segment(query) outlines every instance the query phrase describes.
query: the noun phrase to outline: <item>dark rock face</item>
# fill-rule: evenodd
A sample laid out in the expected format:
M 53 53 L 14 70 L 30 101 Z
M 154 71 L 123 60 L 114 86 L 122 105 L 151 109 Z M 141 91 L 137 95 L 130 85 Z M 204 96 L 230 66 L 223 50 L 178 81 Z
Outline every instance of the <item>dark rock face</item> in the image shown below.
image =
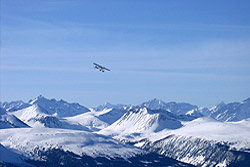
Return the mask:
M 163 167 L 172 166 L 179 167 L 177 166 L 186 167 L 190 167 L 194 165 L 192 165 L 184 163 L 178 161 L 155 153 L 151 153 L 140 155 L 135 156 L 127 159 L 119 158 L 112 158 L 98 157 L 94 158 L 86 155 L 80 156 L 74 154 L 70 152 L 65 152 L 59 149 L 55 149 L 44 152 L 40 152 L 39 155 L 42 159 L 41 161 L 30 160 L 26 162 L 37 167 L 59 167 L 63 166 L 68 167 L 118 167 L 140 167 L 144 166 L 157 167 Z M 6 166 L 10 165 L 11 167 L 11 164 L 2 164 L 2 166 Z M 1 167 L 1 162 L 0 165 Z
M 183 162 L 190 163 L 196 166 L 205 166 L 214 167 L 219 164 L 224 164 L 228 166 L 250 166 L 250 153 L 241 151 L 231 150 L 230 147 L 230 143 L 220 143 L 203 139 L 197 138 L 185 137 L 170 135 L 165 138 L 152 143 L 148 141 L 145 141 L 145 144 L 141 147 L 151 152 L 154 152 Z

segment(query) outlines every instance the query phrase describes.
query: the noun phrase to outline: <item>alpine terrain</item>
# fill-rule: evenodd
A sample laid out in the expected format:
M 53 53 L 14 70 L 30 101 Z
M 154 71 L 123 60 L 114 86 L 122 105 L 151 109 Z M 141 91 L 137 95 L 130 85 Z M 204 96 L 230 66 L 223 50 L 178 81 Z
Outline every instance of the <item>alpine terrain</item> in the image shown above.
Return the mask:
M 18 166 L 20 167 L 45 166 L 133 166 L 137 167 L 144 166 L 203 166 L 201 167 L 212 166 L 216 167 L 223 166 L 250 166 L 250 98 L 246 99 L 241 102 L 234 102 L 227 104 L 222 102 L 212 108 L 202 107 L 182 102 L 165 102 L 161 100 L 155 99 L 150 100 L 137 105 L 132 105 L 120 104 L 116 105 L 108 103 L 92 108 L 85 107 L 77 103 L 70 103 L 63 100 L 49 99 L 39 95 L 38 97 L 27 102 L 20 101 L 4 102 L 0 102 L 0 166 Z

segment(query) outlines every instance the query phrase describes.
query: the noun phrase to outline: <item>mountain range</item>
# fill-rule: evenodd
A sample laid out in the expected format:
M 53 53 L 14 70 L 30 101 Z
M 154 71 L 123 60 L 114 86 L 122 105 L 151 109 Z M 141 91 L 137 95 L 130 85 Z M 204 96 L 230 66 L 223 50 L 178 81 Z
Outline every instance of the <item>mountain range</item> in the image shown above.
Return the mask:
M 69 103 L 63 100 L 49 99 L 39 95 L 38 97 L 27 102 L 20 101 L 4 102 L 0 102 L 0 165 L 5 166 L 50 166 L 52 161 L 58 160 L 54 166 L 79 166 L 76 164 L 81 164 L 81 166 L 117 166 L 117 162 L 125 166 L 131 165 L 138 166 L 225 166 L 250 165 L 250 98 L 246 99 L 241 102 L 234 102 L 227 104 L 222 102 L 212 108 L 200 107 L 188 103 L 168 102 L 168 103 L 158 99 L 153 99 L 134 106 L 130 105 L 122 104 L 115 105 L 108 103 L 93 108 L 89 108 L 76 103 Z

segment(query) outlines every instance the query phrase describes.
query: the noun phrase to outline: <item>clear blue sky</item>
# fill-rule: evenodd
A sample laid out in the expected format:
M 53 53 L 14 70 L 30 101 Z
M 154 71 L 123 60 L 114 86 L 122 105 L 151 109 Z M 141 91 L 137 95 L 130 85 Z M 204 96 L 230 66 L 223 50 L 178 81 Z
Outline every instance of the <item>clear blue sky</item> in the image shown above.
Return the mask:
M 48 98 L 64 99 L 70 102 L 77 102 L 88 107 L 96 106 L 105 102 L 129 104 L 137 104 L 156 97 L 165 101 L 189 102 L 196 105 L 209 107 L 223 100 L 224 102 L 241 101 L 250 96 L 250 0 L 209 0 L 205 1 L 195 0 L 99 0 L 1 0 L 1 50 L 0 95 L 1 101 L 22 100 L 26 101 L 41 94 Z M 93 62 L 99 63 L 111 69 L 111 72 L 102 73 L 93 69 Z

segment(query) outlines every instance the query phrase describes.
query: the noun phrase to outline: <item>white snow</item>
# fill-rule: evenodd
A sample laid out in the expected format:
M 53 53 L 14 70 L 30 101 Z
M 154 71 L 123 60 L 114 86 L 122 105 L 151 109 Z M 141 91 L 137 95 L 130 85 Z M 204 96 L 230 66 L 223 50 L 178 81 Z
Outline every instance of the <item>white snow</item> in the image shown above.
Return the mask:
M 223 141 L 227 141 L 232 143 L 232 145 L 231 146 L 239 149 L 242 148 L 250 148 L 250 128 L 245 126 L 241 124 L 237 124 L 226 122 L 221 122 L 214 120 L 210 118 L 199 118 L 189 123 L 184 127 L 179 129 L 172 132 L 174 134 L 188 136 L 197 137 L 206 139 L 210 140 Z
M 16 150 L 25 155 L 30 156 L 37 152 L 33 150 L 37 149 L 45 151 L 54 148 L 59 148 L 65 151 L 69 151 L 81 156 L 82 155 L 87 155 L 93 157 L 100 157 L 98 156 L 107 157 L 120 157 L 127 158 L 137 154 L 141 154 L 145 152 L 141 150 L 132 146 L 125 145 L 109 137 L 104 136 L 85 131 L 67 130 L 63 129 L 45 128 L 15 128 L 11 129 L 4 129 L 0 130 L 0 142 L 4 147 L 9 148 Z
M 12 112 L 8 114 L 14 115 L 26 123 L 30 120 L 34 118 L 38 118 L 37 119 L 42 117 L 43 116 L 47 116 L 49 115 L 47 111 L 44 109 L 43 109 L 36 104 L 33 105 L 27 108 L 13 112 Z
M 14 115 L 31 127 L 44 127 L 57 128 L 70 129 L 81 130 L 85 130 L 89 131 L 90 130 L 86 127 L 76 122 L 71 122 L 64 119 L 58 118 L 54 116 L 48 114 L 48 111 L 41 107 L 37 104 L 34 104 L 29 107 L 24 109 L 13 112 L 10 112 L 8 113 Z
M 69 103 L 63 100 L 56 101 L 58 100 L 54 99 L 47 99 L 42 96 L 39 96 L 30 102 L 31 105 L 39 105 L 39 107 L 44 109 L 45 110 L 46 110 L 49 115 L 53 115 L 61 118 L 66 117 L 74 116 L 87 112 L 91 111 L 87 108 L 78 104 L 79 103 Z
M 70 122 L 74 123 L 78 123 L 89 128 L 93 130 L 99 130 L 104 128 L 110 125 L 104 122 L 99 119 L 98 120 L 98 115 L 105 114 L 103 113 L 109 112 L 109 110 L 105 110 L 101 112 L 97 112 L 95 111 L 89 112 L 72 117 L 66 117 L 65 119 Z
M 161 112 L 152 112 L 146 108 L 142 108 L 137 111 L 134 111 L 128 112 L 121 118 L 117 121 L 111 125 L 104 129 L 98 132 L 98 133 L 111 136 L 122 135 L 126 136 L 129 135 L 137 136 L 141 134 L 149 134 L 166 129 L 174 129 L 178 128 L 182 126 L 181 122 L 169 116 L 167 111 Z
M 143 147 L 146 141 L 155 142 L 172 135 L 176 137 L 172 140 L 186 141 L 187 140 L 191 142 L 199 139 L 213 143 L 227 143 L 231 149 L 249 152 L 250 148 L 250 120 L 249 116 L 250 98 L 241 103 L 219 104 L 211 109 L 201 108 L 185 103 L 166 103 L 160 100 L 154 99 L 134 107 L 124 108 L 125 105 L 117 105 L 106 104 L 99 107 L 100 111 L 93 109 L 88 109 L 76 103 L 68 103 L 62 100 L 58 101 L 54 99 L 49 100 L 40 96 L 29 103 L 11 103 L 5 106 L 12 112 L 0 111 L 0 149 L 8 154 L 19 162 L 19 153 L 29 157 L 33 157 L 36 149 L 43 150 L 48 150 L 54 148 L 59 148 L 80 155 L 112 157 L 130 157 L 136 154 L 140 154 L 145 152 L 137 148 L 123 144 L 117 140 L 135 142 L 135 147 Z M 10 124 L 17 124 L 14 115 L 18 118 L 25 123 L 34 128 L 23 128 L 1 129 L 1 128 L 11 127 Z M 202 112 L 205 116 L 210 115 L 222 121 L 206 117 L 196 119 L 192 121 L 181 121 L 180 115 L 188 115 L 200 117 Z M 192 157 L 191 155 L 183 158 L 184 162 L 203 162 L 205 157 L 201 156 Z M 20 110 L 14 111 L 14 109 L 26 105 L 28 106 Z M 227 162 L 222 162 L 217 166 L 225 166 Z M 237 122 L 225 122 L 233 120 L 241 120 Z M 9 162 L 9 158 L 5 156 L 5 162 Z M 87 127 L 96 132 L 89 132 Z
M 98 131 L 107 127 L 114 122 L 120 118 L 126 112 L 125 110 L 109 109 L 104 109 L 100 111 L 96 111 L 93 109 L 91 109 L 91 112 L 87 112 L 73 117 L 66 117 L 65 119 L 70 122 L 78 123 L 91 129 L 95 131 Z
M 147 136 L 148 139 L 153 142 L 157 140 L 159 140 L 166 137 L 167 136 L 172 135 L 183 136 L 187 137 L 198 138 L 215 141 L 216 142 L 229 142 L 230 144 L 230 148 L 238 150 L 244 149 L 245 150 L 250 149 L 250 131 L 249 120 L 243 120 L 245 121 L 230 123 L 232 122 L 220 122 L 215 120 L 211 118 L 199 118 L 197 119 L 187 123 L 181 128 L 173 130 L 164 130 L 160 132 L 156 133 L 153 133 Z
M 11 128 L 22 128 L 29 127 L 28 125 L 23 122 L 13 115 L 3 114 L 5 115 L 0 115 L 0 129 Z

